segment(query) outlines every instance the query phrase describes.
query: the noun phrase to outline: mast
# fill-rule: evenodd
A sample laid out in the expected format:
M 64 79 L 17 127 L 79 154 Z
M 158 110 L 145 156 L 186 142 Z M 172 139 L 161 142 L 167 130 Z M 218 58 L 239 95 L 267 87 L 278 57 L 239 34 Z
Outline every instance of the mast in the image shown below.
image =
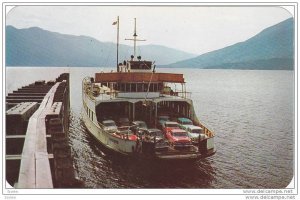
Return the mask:
M 134 40 L 134 58 L 136 58 L 136 36 L 137 38 L 136 29 L 136 18 L 134 18 L 134 36 L 133 34 Z
M 137 39 L 136 28 L 136 18 L 134 18 L 134 32 L 133 39 L 124 39 L 127 40 L 133 40 L 134 42 L 134 56 L 133 54 L 134 58 L 135 60 L 136 58 L 136 42 L 139 41 L 145 41 L 147 40 Z

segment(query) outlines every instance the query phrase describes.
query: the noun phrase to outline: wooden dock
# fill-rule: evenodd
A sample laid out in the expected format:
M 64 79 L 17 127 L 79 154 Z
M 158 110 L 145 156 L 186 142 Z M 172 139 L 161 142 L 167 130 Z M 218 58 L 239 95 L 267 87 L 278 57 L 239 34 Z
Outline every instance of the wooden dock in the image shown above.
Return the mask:
M 70 146 L 68 144 L 69 118 L 70 105 L 69 90 L 69 74 L 60 74 L 56 81 L 44 82 L 46 81 L 38 81 L 28 86 L 23 87 L 7 95 L 6 101 L 6 178 L 8 183 L 15 188 L 64 188 L 77 187 L 81 184 L 76 178 L 76 174 L 74 170 L 73 165 Z

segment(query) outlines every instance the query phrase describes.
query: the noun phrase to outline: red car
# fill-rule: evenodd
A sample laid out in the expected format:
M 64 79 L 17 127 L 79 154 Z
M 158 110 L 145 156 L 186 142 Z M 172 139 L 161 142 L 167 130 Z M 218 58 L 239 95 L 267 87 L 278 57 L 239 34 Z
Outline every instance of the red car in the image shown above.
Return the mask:
M 162 129 L 165 134 L 174 129 L 180 129 L 179 124 L 177 122 L 167 121 L 163 124 Z
M 175 147 L 188 147 L 192 145 L 191 139 L 189 137 L 187 132 L 181 129 L 172 129 L 166 133 L 166 137 L 171 144 Z

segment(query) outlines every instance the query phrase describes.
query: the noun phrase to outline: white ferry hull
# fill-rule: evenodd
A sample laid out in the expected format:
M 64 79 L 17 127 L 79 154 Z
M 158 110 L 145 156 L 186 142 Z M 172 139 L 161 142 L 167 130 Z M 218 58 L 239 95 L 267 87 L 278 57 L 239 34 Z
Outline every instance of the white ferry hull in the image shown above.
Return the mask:
M 136 148 L 136 143 L 137 142 L 128 140 L 120 139 L 109 134 L 100 127 L 95 125 L 89 118 L 85 112 L 83 110 L 82 114 L 82 118 L 86 127 L 90 133 L 94 136 L 94 138 L 104 146 L 109 149 L 124 155 L 129 155 L 133 153 L 133 152 Z

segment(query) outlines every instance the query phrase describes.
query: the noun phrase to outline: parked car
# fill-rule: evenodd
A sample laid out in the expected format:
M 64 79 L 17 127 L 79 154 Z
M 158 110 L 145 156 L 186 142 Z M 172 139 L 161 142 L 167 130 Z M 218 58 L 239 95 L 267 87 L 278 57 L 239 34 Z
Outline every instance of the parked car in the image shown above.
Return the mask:
M 123 126 L 130 126 L 130 122 L 128 118 L 126 117 L 123 117 L 119 118 L 118 122 L 118 126 L 122 127 Z
M 104 130 L 111 133 L 112 132 L 116 132 L 118 130 L 118 126 L 117 128 L 115 121 L 111 120 L 105 120 L 103 121 L 102 122 L 103 127 L 104 125 Z
M 177 147 L 190 147 L 192 144 L 191 140 L 188 135 L 188 134 L 185 130 L 179 129 L 173 129 L 166 133 L 166 136 L 168 140 L 171 144 L 173 146 L 176 148 Z
M 193 125 L 193 124 L 192 120 L 191 120 L 187 118 L 181 117 L 182 118 L 177 118 L 177 121 L 180 127 L 183 129 L 183 125 Z
M 166 115 L 165 115 L 158 116 L 158 120 L 157 118 L 158 123 L 157 124 L 158 128 L 162 128 L 163 125 L 166 121 L 170 121 L 170 117 Z
M 155 149 L 158 150 L 163 150 L 168 148 L 169 146 L 168 142 L 165 138 L 161 130 L 157 129 L 147 129 L 143 131 L 143 140 L 147 142 L 151 142 L 155 143 Z
M 143 135 L 144 135 L 144 139 L 147 140 L 149 140 L 154 141 L 155 138 L 155 143 L 157 141 L 159 141 L 165 139 L 165 138 L 161 130 L 157 129 L 146 129 L 148 130 L 144 130 Z
M 163 124 L 162 129 L 165 134 L 169 131 L 173 129 L 180 129 L 179 124 L 177 122 L 167 121 Z
M 201 127 L 192 125 L 183 125 L 184 131 L 185 129 L 188 133 L 188 135 L 191 139 L 193 143 L 198 143 L 200 138 L 201 141 L 202 140 L 206 138 L 207 136 L 203 133 L 203 129 Z
M 147 124 L 143 121 L 134 121 L 131 123 L 131 127 L 130 130 L 132 130 L 134 134 L 139 135 L 143 134 L 143 130 L 144 130 L 148 129 Z
M 147 129 L 148 128 L 146 123 L 143 121 L 134 121 L 133 120 L 132 125 L 142 129 Z

